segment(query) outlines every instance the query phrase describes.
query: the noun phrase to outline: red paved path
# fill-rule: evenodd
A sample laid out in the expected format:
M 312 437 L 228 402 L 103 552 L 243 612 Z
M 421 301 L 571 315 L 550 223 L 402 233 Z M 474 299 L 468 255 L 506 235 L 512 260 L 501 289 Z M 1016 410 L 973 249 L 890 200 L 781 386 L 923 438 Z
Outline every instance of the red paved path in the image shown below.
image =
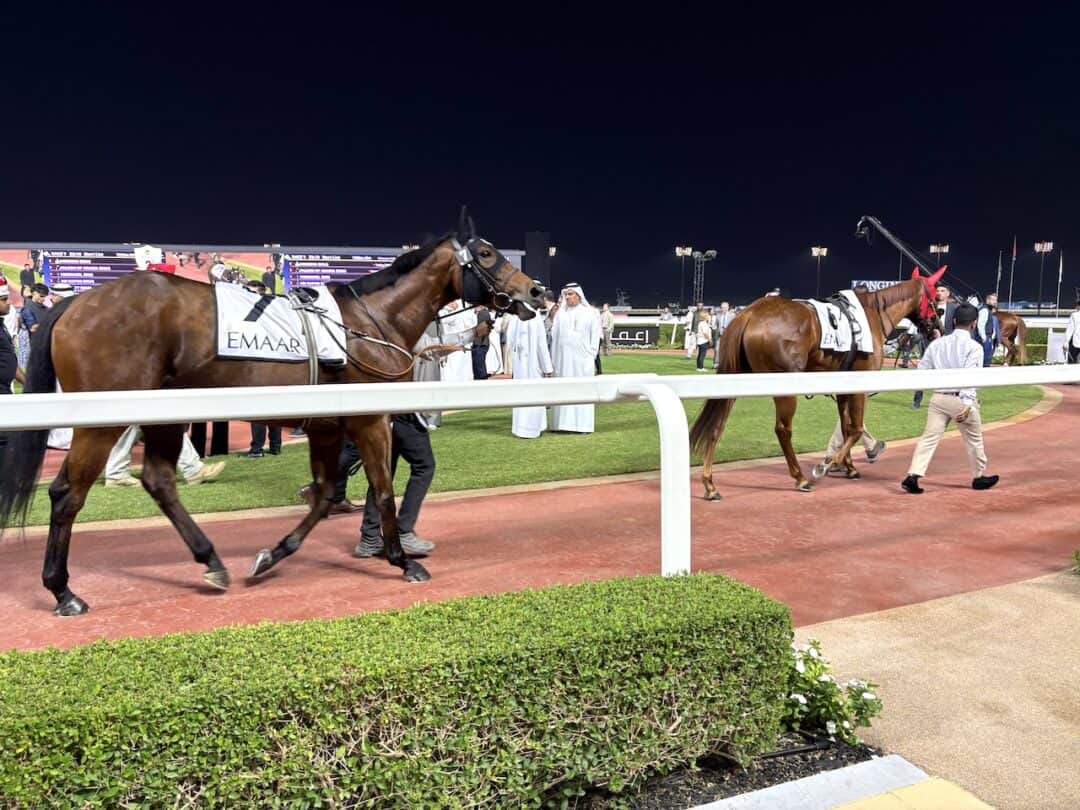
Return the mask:
M 5 539 L 0 546 L 0 573 L 5 588 L 0 598 L 0 649 L 74 645 L 99 638 L 204 629 L 235 623 L 336 616 L 457 596 L 659 570 L 659 481 L 651 480 L 452 500 L 431 499 L 424 509 L 420 530 L 439 544 L 428 565 L 433 581 L 410 586 L 383 560 L 353 560 L 348 553 L 356 539 L 358 519 L 338 517 L 322 524 L 299 553 L 255 584 L 242 580 L 255 551 L 278 540 L 299 517 L 300 509 L 274 517 L 246 517 L 204 524 L 236 580 L 229 593 L 213 593 L 201 583 L 201 572 L 171 527 L 76 531 L 71 560 L 74 589 L 92 605 L 89 615 L 69 620 L 52 617 L 52 596 L 38 584 L 43 538 Z M 986 433 L 991 470 L 1004 478 L 995 491 L 973 492 L 962 447 L 955 436 L 942 442 L 922 496 L 903 495 L 898 486 L 911 455 L 911 447 L 891 447 L 875 465 L 862 465 L 863 481 L 827 480 L 811 494 L 796 493 L 782 463 L 721 469 L 716 480 L 725 500 L 713 504 L 701 500 L 698 481 L 693 483 L 693 569 L 726 572 L 791 605 L 795 622 L 801 625 L 1031 578 L 1065 568 L 1078 545 L 1072 476 L 1080 421 L 1080 389 L 1063 387 L 1064 401 L 1046 416 Z

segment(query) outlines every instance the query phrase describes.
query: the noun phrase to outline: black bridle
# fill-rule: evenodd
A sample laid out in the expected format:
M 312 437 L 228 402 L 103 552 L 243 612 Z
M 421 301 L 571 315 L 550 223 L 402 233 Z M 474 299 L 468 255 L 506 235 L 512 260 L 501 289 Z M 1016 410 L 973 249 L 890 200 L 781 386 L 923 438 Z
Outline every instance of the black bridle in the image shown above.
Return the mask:
M 508 262 L 504 255 L 488 241 L 474 236 L 463 246 L 455 237 L 452 241 L 455 258 L 462 270 L 462 297 L 467 301 L 475 302 L 488 296 L 492 306 L 500 315 L 512 308 L 515 302 L 510 294 L 499 288 L 508 286 L 513 277 L 522 271 Z M 504 265 L 509 263 L 514 271 L 501 282 L 491 271 Z M 481 247 L 489 249 L 493 255 L 490 261 L 477 258 Z M 478 304 L 473 303 L 470 309 Z

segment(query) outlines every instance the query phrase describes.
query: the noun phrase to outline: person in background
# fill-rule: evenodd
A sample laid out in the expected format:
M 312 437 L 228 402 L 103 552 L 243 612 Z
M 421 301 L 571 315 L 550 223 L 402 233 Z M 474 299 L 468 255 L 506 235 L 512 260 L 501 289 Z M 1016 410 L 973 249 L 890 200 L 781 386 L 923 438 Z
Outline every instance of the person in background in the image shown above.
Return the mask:
M 698 319 L 695 336 L 697 351 L 697 371 L 703 373 L 708 371 L 704 366 L 704 362 L 708 351 L 713 341 L 713 336 L 712 329 L 710 325 L 710 314 L 702 307 L 698 312 Z
M 673 320 L 673 316 L 671 312 L 669 307 L 665 306 L 661 310 L 659 317 L 659 322 L 670 322 Z
M 951 299 L 951 291 L 946 285 L 940 284 L 935 289 L 935 300 L 934 305 L 938 315 L 943 331 L 935 330 L 932 339 L 936 339 L 952 333 L 954 329 L 954 316 L 958 303 Z M 918 409 L 923 401 L 924 393 L 921 389 L 913 394 L 912 409 Z
M 1075 310 L 1070 315 L 1066 329 L 1063 350 L 1068 364 L 1075 364 L 1080 362 L 1080 297 L 1075 301 Z
M 10 310 L 9 287 L 4 277 L 0 275 L 0 395 L 12 395 L 12 381 L 17 381 L 21 384 L 25 384 L 23 373 L 18 364 L 12 338 L 6 327 L 6 323 Z M 0 441 L 6 442 L 6 434 L 0 432 Z M 0 443 L 0 451 L 4 447 Z
M 487 368 L 487 358 L 490 347 L 490 342 L 493 320 L 491 314 L 487 309 L 477 308 L 476 313 L 476 324 L 474 328 L 471 349 L 472 377 L 476 380 L 486 380 L 489 376 Z
M 604 303 L 600 314 L 603 346 L 603 354 L 610 355 L 612 350 L 612 340 L 614 325 L 614 317 L 611 311 L 608 303 Z
M 117 441 L 110 453 L 105 468 L 105 487 L 130 487 L 140 485 L 141 481 L 131 475 L 131 463 L 132 449 L 141 432 L 139 425 L 134 425 L 127 428 Z M 182 435 L 181 449 L 177 465 L 188 485 L 197 485 L 215 480 L 225 468 L 225 461 L 205 463 L 200 459 L 186 431 Z
M 978 308 L 978 315 L 977 324 L 973 336 L 982 347 L 984 354 L 984 366 L 989 367 L 992 363 L 993 354 L 1000 341 L 1000 324 L 996 312 L 998 297 L 995 292 L 986 293 L 984 304 Z
M 684 343 L 685 356 L 688 360 L 695 356 L 696 348 L 696 340 L 697 308 L 691 305 L 683 319 L 684 335 L 683 339 Z
M 25 262 L 19 276 L 20 285 L 20 289 L 31 287 L 37 282 L 36 274 L 30 262 Z
M 556 375 L 560 377 L 582 377 L 595 376 L 595 358 L 600 344 L 600 322 L 595 309 L 588 304 L 581 286 L 571 282 L 562 291 L 561 302 L 552 327 L 551 358 Z M 581 433 L 593 433 L 595 428 L 595 406 L 590 404 L 552 406 L 551 430 Z
M 990 489 L 1000 480 L 998 475 L 984 476 L 987 460 L 985 454 L 976 388 L 939 389 L 934 392 L 929 405 L 925 429 L 914 451 L 907 476 L 901 483 L 902 489 L 911 494 L 920 494 L 924 491 L 918 481 L 926 472 L 942 436 L 951 421 L 955 421 L 966 448 L 972 475 L 972 488 L 978 490 Z M 979 344 L 971 337 L 978 315 L 975 307 L 965 303 L 955 307 L 953 322 L 954 332 L 932 342 L 920 362 L 920 369 L 961 369 L 982 367 L 983 353 Z
M 714 314 L 714 346 L 713 369 L 718 368 L 718 362 L 720 343 L 723 334 L 736 315 L 731 309 L 728 301 L 722 301 L 718 312 Z
M 554 370 L 547 344 L 544 326 L 540 316 L 524 321 L 516 316 L 511 316 L 507 336 L 512 362 L 512 374 L 514 379 L 533 379 L 553 376 Z M 547 428 L 547 410 L 544 405 L 513 408 L 511 434 L 519 438 L 528 439 L 538 438 Z

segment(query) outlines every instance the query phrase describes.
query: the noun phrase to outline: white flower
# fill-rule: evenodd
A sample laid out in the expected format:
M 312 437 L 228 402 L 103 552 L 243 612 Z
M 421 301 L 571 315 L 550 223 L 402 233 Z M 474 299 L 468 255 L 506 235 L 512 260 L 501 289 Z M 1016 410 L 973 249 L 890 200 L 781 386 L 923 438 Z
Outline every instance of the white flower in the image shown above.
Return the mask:
M 823 674 L 818 677 L 818 681 L 823 683 L 832 682 L 833 680 L 832 676 L 828 674 Z
M 861 696 L 863 700 L 874 701 L 872 700 L 877 700 L 876 696 L 873 692 L 863 691 Z
M 843 721 L 842 722 L 842 726 L 846 729 L 850 730 L 851 728 L 849 721 L 845 720 Z
M 800 704 L 805 705 L 807 704 L 807 700 L 802 694 L 796 693 L 791 693 L 790 698 L 795 700 L 799 702 Z
M 810 647 L 807 651 L 810 657 L 817 659 L 821 657 L 818 652 L 814 647 Z
M 836 733 L 837 729 L 835 722 L 831 721 L 826 721 L 826 730 L 828 734 L 832 735 Z
M 801 657 L 796 659 L 795 666 L 796 671 L 801 674 L 805 673 L 805 665 Z

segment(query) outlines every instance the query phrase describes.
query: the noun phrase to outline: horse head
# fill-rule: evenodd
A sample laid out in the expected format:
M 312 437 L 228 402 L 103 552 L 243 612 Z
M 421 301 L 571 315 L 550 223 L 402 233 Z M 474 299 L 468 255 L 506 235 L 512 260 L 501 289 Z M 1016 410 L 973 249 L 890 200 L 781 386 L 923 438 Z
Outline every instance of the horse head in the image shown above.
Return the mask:
M 471 303 L 484 303 L 500 313 L 511 311 L 524 321 L 535 316 L 537 310 L 544 306 L 544 286 L 534 280 L 510 263 L 492 243 L 478 236 L 472 218 L 467 216 L 466 209 L 462 206 L 457 235 L 453 240 L 454 258 L 461 272 L 462 297 Z

